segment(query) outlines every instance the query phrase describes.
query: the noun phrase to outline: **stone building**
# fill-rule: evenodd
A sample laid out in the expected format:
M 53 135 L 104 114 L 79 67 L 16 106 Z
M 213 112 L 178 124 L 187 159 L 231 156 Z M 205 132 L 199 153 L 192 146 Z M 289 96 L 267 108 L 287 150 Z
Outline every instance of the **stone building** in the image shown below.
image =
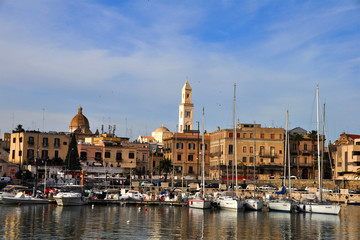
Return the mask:
M 346 134 L 344 131 L 340 136 L 340 138 L 336 140 L 330 149 L 333 149 L 332 154 L 334 161 L 334 165 L 335 169 L 334 174 L 334 178 L 338 180 L 342 180 L 344 179 L 348 180 L 355 179 L 360 179 L 355 173 L 360 169 L 360 135 L 352 134 Z
M 261 179 L 278 178 L 283 175 L 284 153 L 284 129 L 280 128 L 265 128 L 258 124 L 237 124 L 236 135 L 236 147 L 234 147 L 234 129 L 222 129 L 218 128 L 217 132 L 210 133 L 210 178 L 226 180 L 232 178 L 232 166 L 237 164 L 237 170 L 238 180 L 258 178 Z M 234 171 L 233 179 L 237 175 Z
M 202 137 L 198 131 L 185 131 L 182 133 L 176 133 L 164 139 L 164 157 L 171 160 L 175 167 L 175 174 L 179 177 L 183 175 L 186 176 L 190 176 L 196 178 L 197 176 L 201 176 L 202 141 Z M 209 177 L 209 157 L 210 135 L 205 133 L 204 139 L 205 145 L 205 177 Z
M 290 156 L 291 172 L 291 176 L 295 176 L 301 179 L 313 179 L 317 177 L 318 168 L 317 165 L 317 138 L 316 131 L 310 132 L 309 133 L 302 128 L 298 127 L 289 131 L 289 144 Z M 320 144 L 320 155 L 323 150 L 323 146 L 322 142 L 323 138 L 323 134 L 319 136 Z

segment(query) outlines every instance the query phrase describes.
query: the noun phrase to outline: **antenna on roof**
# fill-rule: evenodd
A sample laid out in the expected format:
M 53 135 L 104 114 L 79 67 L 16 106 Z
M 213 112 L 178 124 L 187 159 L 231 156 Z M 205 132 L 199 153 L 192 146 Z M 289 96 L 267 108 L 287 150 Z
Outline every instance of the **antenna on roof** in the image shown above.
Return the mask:
M 113 134 L 115 137 L 116 126 L 114 123 L 113 128 Z
M 104 132 L 104 125 L 102 123 L 101 128 L 101 134 L 105 133 Z

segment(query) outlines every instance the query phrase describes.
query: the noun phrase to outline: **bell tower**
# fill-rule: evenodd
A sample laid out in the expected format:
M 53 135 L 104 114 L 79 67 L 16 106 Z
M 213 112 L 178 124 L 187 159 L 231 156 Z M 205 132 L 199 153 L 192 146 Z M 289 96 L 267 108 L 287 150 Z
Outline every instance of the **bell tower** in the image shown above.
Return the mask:
M 179 106 L 179 127 L 178 132 L 183 133 L 184 131 L 193 130 L 193 114 L 194 106 L 191 102 L 192 94 L 192 90 L 188 81 L 187 79 L 186 82 L 183 87 L 182 90 L 182 100 L 180 105 Z

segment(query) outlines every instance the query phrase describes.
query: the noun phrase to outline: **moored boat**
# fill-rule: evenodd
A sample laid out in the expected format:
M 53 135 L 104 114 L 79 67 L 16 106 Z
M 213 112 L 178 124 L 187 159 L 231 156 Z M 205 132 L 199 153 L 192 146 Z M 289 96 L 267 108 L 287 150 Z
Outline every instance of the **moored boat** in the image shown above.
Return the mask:
M 44 199 L 30 196 L 25 194 L 21 192 L 19 192 L 14 196 L 6 196 L 2 197 L 2 200 L 1 200 L 3 204 L 47 204 L 50 202 L 46 199 Z

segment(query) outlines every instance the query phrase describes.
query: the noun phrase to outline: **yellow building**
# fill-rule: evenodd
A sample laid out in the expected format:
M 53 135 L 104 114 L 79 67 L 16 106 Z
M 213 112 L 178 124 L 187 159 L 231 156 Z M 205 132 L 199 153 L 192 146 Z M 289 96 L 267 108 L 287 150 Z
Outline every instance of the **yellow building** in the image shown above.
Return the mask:
M 185 177 L 186 176 L 190 176 L 194 177 L 201 176 L 201 161 L 202 137 L 198 131 L 185 131 L 182 133 L 175 133 L 172 135 L 167 137 L 163 140 L 164 146 L 164 157 L 171 160 L 171 161 L 175 166 L 175 173 L 179 178 L 183 173 Z M 209 177 L 209 151 L 210 135 L 205 133 L 204 139 L 205 145 L 205 177 Z
M 335 173 L 334 175 L 335 179 L 339 180 L 348 179 L 346 180 L 352 179 L 359 178 L 355 173 L 360 167 L 360 135 L 351 134 L 347 134 L 343 132 L 338 140 L 335 141 L 333 145 L 335 148 L 332 154 L 333 160 L 334 158 Z
M 21 166 L 34 163 L 35 158 L 38 158 L 42 160 L 46 160 L 55 161 L 64 160 L 67 154 L 69 141 L 69 136 L 64 133 L 60 133 L 52 132 L 47 133 L 36 131 L 25 131 L 23 132 L 13 132 L 10 136 L 10 150 L 9 161 L 13 163 L 18 164 Z
M 226 180 L 232 178 L 232 165 L 236 166 L 237 161 L 237 170 L 238 179 L 249 179 L 253 178 L 255 169 L 256 178 L 262 179 L 277 178 L 283 174 L 284 154 L 284 128 L 264 128 L 259 124 L 238 124 L 236 131 L 236 144 L 234 148 L 234 129 L 225 129 L 221 130 L 218 127 L 217 131 L 210 134 L 210 178 Z M 233 178 L 235 178 L 236 174 L 235 172 Z

